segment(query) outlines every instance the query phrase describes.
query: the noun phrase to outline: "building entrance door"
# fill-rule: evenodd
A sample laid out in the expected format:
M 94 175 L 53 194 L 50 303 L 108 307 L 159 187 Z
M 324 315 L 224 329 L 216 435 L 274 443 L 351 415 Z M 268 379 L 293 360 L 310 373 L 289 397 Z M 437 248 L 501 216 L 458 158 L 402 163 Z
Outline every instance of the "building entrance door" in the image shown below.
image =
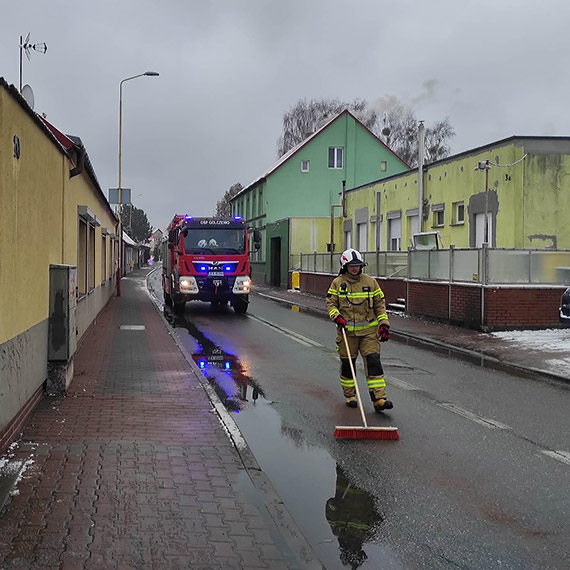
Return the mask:
M 281 237 L 271 237 L 270 278 L 270 282 L 272 286 L 281 287 Z

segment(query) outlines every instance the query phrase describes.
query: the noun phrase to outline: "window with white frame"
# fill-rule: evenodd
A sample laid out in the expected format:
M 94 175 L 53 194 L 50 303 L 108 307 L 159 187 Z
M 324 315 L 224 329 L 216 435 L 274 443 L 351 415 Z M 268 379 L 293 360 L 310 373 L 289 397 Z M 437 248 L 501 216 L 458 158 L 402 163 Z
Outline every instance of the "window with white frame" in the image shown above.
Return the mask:
M 453 219 L 452 223 L 456 225 L 464 224 L 465 220 L 465 208 L 464 203 L 465 202 L 462 201 L 453 203 L 452 211 L 453 213 Z
M 308 160 L 302 160 L 301 163 L 301 172 L 305 172 L 303 173 L 309 172 L 310 168 L 310 161 Z
M 381 161 L 380 162 L 380 171 L 384 172 L 387 171 L 387 161 L 383 160 Z
M 328 152 L 328 167 L 332 169 L 343 169 L 343 155 L 344 147 L 329 147 Z
M 352 231 L 349 230 L 344 232 L 344 237 L 345 249 L 353 248 L 352 247 Z

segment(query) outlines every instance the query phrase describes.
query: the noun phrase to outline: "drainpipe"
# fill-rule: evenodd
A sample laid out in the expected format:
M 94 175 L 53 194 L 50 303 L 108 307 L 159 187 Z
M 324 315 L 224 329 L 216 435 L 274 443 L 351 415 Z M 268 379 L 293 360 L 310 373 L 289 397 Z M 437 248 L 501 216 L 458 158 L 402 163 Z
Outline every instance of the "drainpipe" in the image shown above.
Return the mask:
M 486 288 L 488 276 L 488 244 L 484 242 L 481 249 L 482 261 L 482 277 L 481 300 L 481 327 L 483 330 L 486 325 L 485 318 L 485 300 Z
M 330 256 L 330 262 L 331 272 L 333 272 L 333 261 L 335 245 L 334 238 L 334 208 L 343 208 L 343 204 L 331 204 L 330 221 L 330 242 L 329 246 Z
M 418 229 L 419 233 L 423 232 L 423 171 L 425 152 L 425 134 L 424 121 L 419 121 L 418 130 Z

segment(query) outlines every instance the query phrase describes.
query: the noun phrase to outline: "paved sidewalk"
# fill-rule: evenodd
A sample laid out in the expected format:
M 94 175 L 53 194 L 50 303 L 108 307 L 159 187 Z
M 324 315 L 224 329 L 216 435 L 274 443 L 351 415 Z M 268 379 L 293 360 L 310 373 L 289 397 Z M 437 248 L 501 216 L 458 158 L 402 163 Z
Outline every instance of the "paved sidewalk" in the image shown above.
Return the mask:
M 491 334 L 392 312 L 388 312 L 393 338 L 410 343 L 428 344 L 443 352 L 460 354 L 481 366 L 495 367 L 535 374 L 542 377 L 570 383 L 570 376 L 567 363 L 562 367 L 560 360 L 560 350 L 555 350 L 553 345 L 549 347 L 548 335 L 544 336 L 541 331 L 533 333 L 538 342 L 529 344 L 518 343 L 515 339 L 507 340 Z M 263 285 L 254 284 L 254 289 L 256 293 L 288 305 L 296 305 L 328 318 L 325 308 L 325 298 L 317 295 Z M 570 347 L 570 329 L 549 332 L 562 334 L 566 340 L 566 345 Z
M 122 297 L 110 300 L 76 352 L 74 380 L 66 397 L 44 398 L 32 415 L 19 441 L 12 447 L 10 463 L 23 471 L 0 517 L 0 564 L 2 568 L 39 568 L 92 569 L 113 568 L 271 569 L 322 568 L 240 436 L 232 432 L 219 402 L 211 401 L 201 373 L 183 354 L 143 287 L 148 269 L 138 270 L 122 281 Z

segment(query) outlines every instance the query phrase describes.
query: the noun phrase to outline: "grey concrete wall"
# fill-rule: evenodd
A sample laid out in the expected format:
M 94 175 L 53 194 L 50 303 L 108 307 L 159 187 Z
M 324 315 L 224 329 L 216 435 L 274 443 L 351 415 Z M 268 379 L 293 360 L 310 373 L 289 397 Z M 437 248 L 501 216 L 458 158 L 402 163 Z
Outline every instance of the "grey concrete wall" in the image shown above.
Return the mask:
M 47 378 L 48 321 L 47 319 L 19 335 L 0 345 L 0 433 L 4 429 Z

